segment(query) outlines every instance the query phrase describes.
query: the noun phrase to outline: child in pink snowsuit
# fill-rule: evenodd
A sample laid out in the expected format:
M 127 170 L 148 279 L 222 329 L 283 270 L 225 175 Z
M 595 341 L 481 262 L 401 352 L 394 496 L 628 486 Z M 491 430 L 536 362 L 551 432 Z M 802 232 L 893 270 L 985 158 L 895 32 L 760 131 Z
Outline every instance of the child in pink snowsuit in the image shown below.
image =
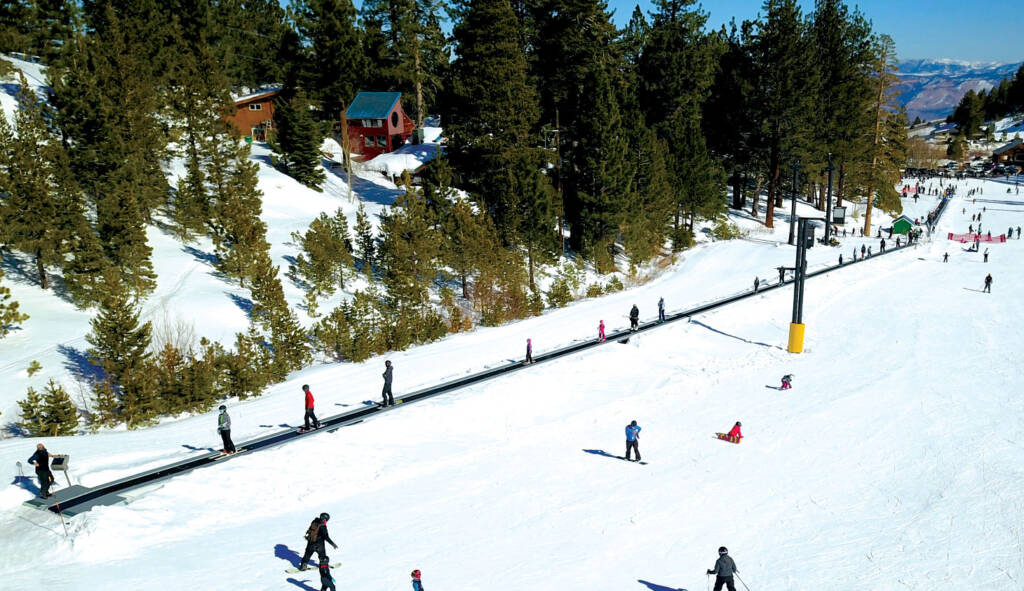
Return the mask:
M 727 433 L 728 437 L 737 442 L 743 437 L 741 431 L 741 422 L 737 421 L 734 427 Z
M 605 326 L 603 320 L 600 320 L 599 327 L 599 341 L 603 342 L 604 341 L 606 340 L 605 335 Z
M 791 384 L 792 376 L 789 374 L 787 374 L 782 377 L 782 381 L 781 390 L 787 390 L 792 388 Z

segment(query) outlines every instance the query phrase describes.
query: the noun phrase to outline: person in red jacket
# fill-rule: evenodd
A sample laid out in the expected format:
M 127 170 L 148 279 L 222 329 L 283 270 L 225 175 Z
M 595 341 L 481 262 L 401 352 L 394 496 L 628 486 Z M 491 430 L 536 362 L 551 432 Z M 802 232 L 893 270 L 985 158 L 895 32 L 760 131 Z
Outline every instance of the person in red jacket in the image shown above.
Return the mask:
M 736 442 L 742 439 L 741 426 L 741 422 L 737 421 L 734 427 L 729 431 L 728 435 L 730 438 L 734 438 Z
M 312 419 L 313 429 L 319 429 L 320 424 L 314 413 L 314 398 L 308 385 L 303 385 L 302 388 L 305 394 L 305 414 L 304 419 L 305 423 L 304 430 L 310 430 L 310 423 Z

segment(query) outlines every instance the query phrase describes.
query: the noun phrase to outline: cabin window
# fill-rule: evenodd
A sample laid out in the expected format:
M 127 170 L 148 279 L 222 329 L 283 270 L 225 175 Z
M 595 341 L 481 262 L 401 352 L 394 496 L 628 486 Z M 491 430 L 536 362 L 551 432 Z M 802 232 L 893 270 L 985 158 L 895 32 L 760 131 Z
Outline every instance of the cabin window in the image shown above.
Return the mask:
M 249 110 L 252 111 L 258 111 L 262 110 L 262 104 L 260 103 L 253 103 L 249 104 Z
M 396 112 L 392 112 L 391 117 L 391 122 L 393 127 L 397 127 L 399 122 L 399 117 L 397 111 Z
M 364 136 L 364 147 L 372 147 L 374 144 L 374 138 L 371 136 Z
M 383 120 L 377 119 L 364 119 L 361 121 L 362 127 L 373 128 L 378 128 L 383 127 Z
M 382 148 L 386 148 L 386 136 L 377 136 L 376 140 L 377 146 Z

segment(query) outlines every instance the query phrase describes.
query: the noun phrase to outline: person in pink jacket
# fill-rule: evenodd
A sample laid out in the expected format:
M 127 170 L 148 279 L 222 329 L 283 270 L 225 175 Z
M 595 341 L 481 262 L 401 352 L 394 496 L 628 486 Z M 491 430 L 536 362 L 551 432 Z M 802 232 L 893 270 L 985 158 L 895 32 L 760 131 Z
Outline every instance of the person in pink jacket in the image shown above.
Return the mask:
M 599 328 L 599 341 L 603 342 L 604 341 L 606 340 L 605 333 L 605 326 L 603 320 L 600 320 L 598 330 Z
M 735 438 L 736 441 L 739 441 L 743 436 L 741 432 L 741 422 L 737 421 L 734 427 L 729 431 L 728 436 L 731 438 Z

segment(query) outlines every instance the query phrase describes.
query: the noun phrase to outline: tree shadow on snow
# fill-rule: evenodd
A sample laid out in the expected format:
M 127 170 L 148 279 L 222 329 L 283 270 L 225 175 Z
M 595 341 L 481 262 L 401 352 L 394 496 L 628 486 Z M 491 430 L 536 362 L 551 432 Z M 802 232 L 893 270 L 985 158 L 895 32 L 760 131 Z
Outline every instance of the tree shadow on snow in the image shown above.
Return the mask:
M 194 247 L 186 245 L 182 249 L 182 251 L 199 261 L 212 267 L 216 267 L 218 260 L 217 254 L 207 252 Z
M 669 587 L 653 583 L 640 579 L 638 579 L 638 582 L 644 585 L 651 591 L 686 591 L 686 589 L 680 588 Z
M 233 293 L 227 292 L 228 296 L 236 306 L 246 314 L 247 318 L 251 320 L 254 304 L 252 300 Z
M 287 561 L 293 567 L 298 568 L 301 561 L 301 556 L 295 551 L 291 549 L 284 544 L 275 544 L 274 551 L 275 557 Z
M 89 383 L 94 383 L 100 381 L 105 378 L 105 372 L 98 366 L 92 363 L 92 362 L 87 354 L 73 347 L 65 345 L 57 345 L 57 351 L 65 357 L 64 366 L 67 371 L 73 375 L 77 380 Z
M 351 186 L 354 193 L 357 194 L 359 199 L 363 201 L 388 206 L 393 205 L 399 196 L 406 194 L 403 188 L 394 189 L 380 185 L 369 180 L 357 176 L 353 176 Z M 338 177 L 343 181 L 348 182 L 348 175 L 344 170 L 331 168 L 328 172 Z
M 783 348 L 777 345 L 773 345 L 761 342 L 753 341 L 716 329 L 708 325 L 696 320 L 691 320 L 691 323 L 707 329 L 715 333 L 741 341 L 750 344 L 770 348 L 775 348 L 783 351 Z
M 27 255 L 7 250 L 3 250 L 0 260 L 0 267 L 3 271 L 6 279 L 16 283 L 39 287 L 39 278 L 34 260 Z M 62 276 L 51 272 L 47 272 L 49 287 L 46 291 L 69 303 L 75 303 L 67 289 Z
M 288 578 L 287 581 L 293 585 L 297 586 L 298 588 L 310 591 L 319 591 L 320 587 L 312 587 L 308 585 L 303 581 L 299 581 L 294 578 Z

